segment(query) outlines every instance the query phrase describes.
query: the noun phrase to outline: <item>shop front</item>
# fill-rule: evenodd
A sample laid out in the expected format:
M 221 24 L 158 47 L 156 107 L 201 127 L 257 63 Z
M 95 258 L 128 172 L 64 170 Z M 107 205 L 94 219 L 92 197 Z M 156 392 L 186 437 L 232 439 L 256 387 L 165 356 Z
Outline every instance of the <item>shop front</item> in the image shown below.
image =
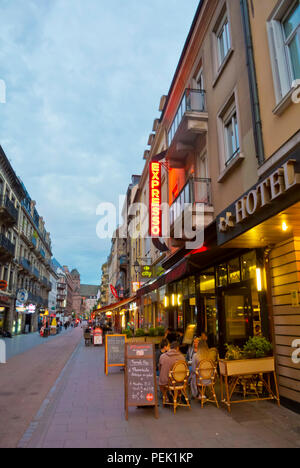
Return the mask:
M 217 220 L 217 238 L 218 246 L 226 249 L 249 248 L 255 253 L 257 259 L 240 256 L 240 270 L 235 272 L 234 265 L 220 266 L 216 270 L 217 307 L 219 311 L 219 336 L 236 343 L 242 342 L 247 335 L 261 334 L 272 340 L 276 357 L 279 388 L 281 399 L 291 402 L 300 408 L 300 364 L 294 357 L 300 337 L 300 169 L 300 148 L 268 170 L 255 186 L 220 214 Z M 235 279 L 231 281 L 231 270 Z M 238 279 L 238 273 L 241 281 L 235 283 Z
M 14 307 L 14 299 L 10 296 L 4 294 L 0 294 L 0 330 L 2 329 L 7 332 L 11 333 L 12 325 L 12 311 Z
M 260 263 L 260 252 L 251 250 L 222 262 L 206 269 L 201 272 L 198 279 L 200 310 L 199 328 L 207 333 L 210 346 L 218 346 L 221 357 L 225 352 L 226 344 L 233 344 L 239 346 L 243 346 L 250 337 L 263 335 L 269 338 L 268 310 L 266 306 L 266 292 L 262 289 L 265 282 L 265 272 L 263 267 Z

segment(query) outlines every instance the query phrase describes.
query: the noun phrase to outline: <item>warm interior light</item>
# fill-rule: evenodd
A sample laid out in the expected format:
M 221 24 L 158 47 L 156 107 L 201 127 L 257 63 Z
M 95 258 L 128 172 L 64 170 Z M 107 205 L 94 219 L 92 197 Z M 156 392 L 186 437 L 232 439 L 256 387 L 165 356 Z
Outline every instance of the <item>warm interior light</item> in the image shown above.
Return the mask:
M 168 298 L 166 295 L 164 298 L 164 307 L 167 308 L 168 306 Z
M 176 295 L 172 294 L 172 306 L 175 306 L 175 296 Z
M 177 302 L 178 306 L 182 306 L 182 296 L 180 293 L 177 297 Z
M 282 226 L 282 231 L 286 232 L 288 229 L 288 227 L 285 221 L 284 223 L 283 221 Z
M 257 291 L 260 292 L 262 291 L 262 273 L 260 268 L 256 268 L 256 277 L 257 287 Z

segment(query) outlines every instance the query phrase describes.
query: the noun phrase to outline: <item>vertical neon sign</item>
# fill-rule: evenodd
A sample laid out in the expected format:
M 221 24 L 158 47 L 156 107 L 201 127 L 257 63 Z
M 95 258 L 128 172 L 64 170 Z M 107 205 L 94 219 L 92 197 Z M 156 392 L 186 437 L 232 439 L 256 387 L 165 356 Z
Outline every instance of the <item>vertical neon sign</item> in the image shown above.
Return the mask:
M 162 218 L 160 204 L 161 206 L 161 164 L 157 162 L 151 162 L 150 167 L 149 181 L 150 185 L 149 190 L 149 213 L 150 225 L 149 232 L 150 236 L 158 238 L 162 236 Z

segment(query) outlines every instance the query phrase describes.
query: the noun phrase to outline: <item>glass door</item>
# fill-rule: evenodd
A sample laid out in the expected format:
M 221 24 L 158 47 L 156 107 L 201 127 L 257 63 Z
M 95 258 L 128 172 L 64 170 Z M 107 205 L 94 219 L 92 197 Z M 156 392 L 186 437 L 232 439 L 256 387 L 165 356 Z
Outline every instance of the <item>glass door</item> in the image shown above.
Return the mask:
M 247 288 L 231 289 L 229 288 L 222 291 L 220 299 L 221 311 L 221 324 L 220 342 L 222 350 L 225 350 L 225 344 L 232 344 L 240 346 L 243 346 L 250 336 L 253 336 L 253 319 L 252 308 L 251 291 Z

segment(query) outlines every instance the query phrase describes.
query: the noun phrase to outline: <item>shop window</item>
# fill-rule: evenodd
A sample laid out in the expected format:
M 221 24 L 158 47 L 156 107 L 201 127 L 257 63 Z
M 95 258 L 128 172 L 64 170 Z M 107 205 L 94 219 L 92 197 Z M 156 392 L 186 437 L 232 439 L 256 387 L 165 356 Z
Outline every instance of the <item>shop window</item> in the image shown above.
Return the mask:
M 236 283 L 241 281 L 240 263 L 240 259 L 239 258 L 235 258 L 237 259 L 234 259 L 228 263 L 228 273 L 229 283 L 231 284 Z
M 190 296 L 189 295 L 189 283 L 188 285 L 189 281 L 188 279 L 189 278 L 183 280 L 183 295 L 186 297 Z
M 189 279 L 189 294 L 190 296 L 194 296 L 196 293 L 196 281 L 194 276 L 191 276 Z
M 215 292 L 215 274 L 213 270 L 212 271 L 204 272 L 204 273 L 200 275 L 200 292 L 203 293 L 210 293 L 214 294 Z
M 241 261 L 242 281 L 244 281 L 254 279 L 255 279 L 256 275 L 256 255 L 255 251 L 252 251 L 248 253 L 241 257 Z
M 4 327 L 5 310 L 5 309 L 6 308 L 2 307 L 0 309 L 0 329 L 3 329 Z
M 227 286 L 228 282 L 228 278 L 227 265 L 225 264 L 218 266 L 217 270 L 218 286 L 219 287 Z

